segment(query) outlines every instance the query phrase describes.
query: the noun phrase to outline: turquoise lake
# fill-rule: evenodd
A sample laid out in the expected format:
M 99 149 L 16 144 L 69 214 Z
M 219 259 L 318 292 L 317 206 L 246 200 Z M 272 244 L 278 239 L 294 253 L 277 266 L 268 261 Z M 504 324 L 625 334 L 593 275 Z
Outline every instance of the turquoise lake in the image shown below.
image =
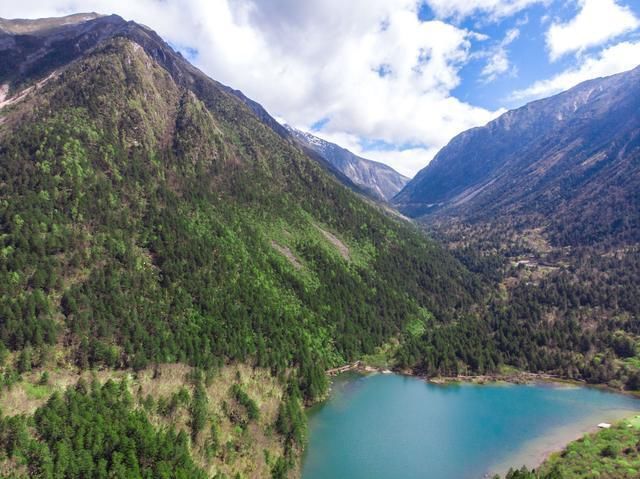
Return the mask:
M 631 397 L 588 388 L 548 384 L 518 385 L 499 384 L 481 385 L 464 384 L 440 386 L 415 378 L 382 374 L 363 376 L 349 374 L 339 377 L 334 381 L 330 399 L 309 412 L 309 443 L 303 467 L 303 479 L 478 479 L 493 473 L 504 473 L 509 466 L 536 466 L 544 456 L 594 428 L 599 422 L 611 422 L 640 412 L 640 401 Z

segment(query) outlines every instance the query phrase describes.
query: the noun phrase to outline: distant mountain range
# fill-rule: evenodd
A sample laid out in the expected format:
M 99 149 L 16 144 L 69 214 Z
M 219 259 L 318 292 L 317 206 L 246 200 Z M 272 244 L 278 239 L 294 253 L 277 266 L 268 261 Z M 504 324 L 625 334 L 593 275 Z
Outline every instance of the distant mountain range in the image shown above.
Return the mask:
M 394 197 L 405 185 L 410 179 L 397 172 L 392 168 L 384 164 L 363 158 L 333 143 L 324 140 L 310 133 L 301 131 L 290 126 L 285 126 L 293 137 L 301 146 L 318 154 L 330 165 L 375 199 L 387 201 Z
M 640 241 L 640 67 L 628 72 L 585 82 L 561 94 L 535 102 L 504 114 L 484 127 L 471 129 L 457 136 L 394 198 L 393 203 L 405 214 L 428 221 L 439 221 L 454 218 L 467 222 L 488 222 L 507 219 L 525 227 L 542 227 L 558 244 L 586 244 L 604 240 Z

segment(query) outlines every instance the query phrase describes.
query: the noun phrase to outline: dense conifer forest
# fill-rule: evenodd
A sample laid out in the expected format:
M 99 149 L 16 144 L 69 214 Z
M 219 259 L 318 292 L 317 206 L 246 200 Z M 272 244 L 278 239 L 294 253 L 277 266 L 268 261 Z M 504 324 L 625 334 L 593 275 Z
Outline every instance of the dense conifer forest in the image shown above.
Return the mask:
M 616 389 L 637 390 L 640 386 L 638 355 L 638 328 L 640 269 L 640 256 L 636 245 L 613 245 L 606 242 L 569 248 L 556 245 L 538 230 L 522 229 L 513 224 L 489 224 L 442 223 L 436 227 L 436 235 L 469 270 L 481 276 L 492 291 L 486 298 L 483 323 L 492 339 L 487 351 L 494 347 L 499 355 L 496 364 L 503 364 L 523 370 L 550 373 L 562 378 L 582 380 L 595 384 L 607 384 Z

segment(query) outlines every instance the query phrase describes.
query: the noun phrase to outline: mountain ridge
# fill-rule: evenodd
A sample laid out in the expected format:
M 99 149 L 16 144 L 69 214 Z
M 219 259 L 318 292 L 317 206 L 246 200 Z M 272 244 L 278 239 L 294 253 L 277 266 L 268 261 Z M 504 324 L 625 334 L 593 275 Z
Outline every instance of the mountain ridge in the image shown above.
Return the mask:
M 622 191 L 612 182 L 622 171 L 623 165 L 635 180 L 638 172 L 633 159 L 638 155 L 639 120 L 637 114 L 640 71 L 638 67 L 630 71 L 609 77 L 590 80 L 555 96 L 533 102 L 504 114 L 486 125 L 460 134 L 438 153 L 432 162 L 417 175 L 393 200 L 403 213 L 427 220 L 449 216 L 474 222 L 509 215 L 563 217 L 550 222 L 566 222 L 571 211 L 581 210 L 588 215 L 599 209 L 593 191 L 603 188 L 599 193 L 605 198 L 614 196 L 613 191 Z M 592 216 L 593 225 L 608 221 L 609 225 L 600 225 L 602 230 L 624 217 L 637 223 L 629 203 L 615 200 L 607 207 L 620 209 L 621 216 L 609 219 Z M 586 242 L 589 232 L 578 232 L 575 228 L 569 234 L 581 235 Z M 630 194 L 632 187 L 628 182 L 623 190 Z
M 206 82 L 207 76 L 191 64 L 178 52 L 164 54 L 168 45 L 151 29 L 132 22 L 127 22 L 117 15 L 103 15 L 89 13 L 72 15 L 67 17 L 36 20 L 0 20 L 0 48 L 5 43 L 12 48 L 14 53 L 0 67 L 0 84 L 8 84 L 13 88 L 12 76 L 18 75 L 22 81 L 31 81 L 30 77 L 41 77 L 57 68 L 57 61 L 65 62 L 74 59 L 109 36 L 130 36 L 145 48 L 169 71 L 178 74 L 176 81 L 186 87 L 197 89 L 199 84 Z M 354 190 L 378 200 L 387 200 L 405 183 L 405 178 L 391 169 L 358 157 L 334 144 L 328 154 L 309 148 L 322 158 L 314 157 L 322 164 L 335 166 L 328 168 L 341 182 Z M 303 147 L 311 147 L 272 117 L 263 106 L 249 98 L 239 90 L 216 82 L 219 89 L 238 98 L 265 124 L 283 138 L 297 142 Z M 71 35 L 77 45 L 75 49 L 67 50 L 61 55 L 56 45 L 61 45 L 70 40 Z M 10 33 L 11 29 L 28 33 L 30 39 L 27 43 L 19 35 L 17 41 Z M 41 58 L 51 58 L 51 62 L 43 62 Z

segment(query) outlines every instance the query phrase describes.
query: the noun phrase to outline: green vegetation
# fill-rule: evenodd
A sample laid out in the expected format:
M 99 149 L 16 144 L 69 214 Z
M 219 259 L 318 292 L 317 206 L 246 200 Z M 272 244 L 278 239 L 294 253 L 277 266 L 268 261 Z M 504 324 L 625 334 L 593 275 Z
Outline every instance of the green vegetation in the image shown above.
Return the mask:
M 259 419 L 259 409 L 257 405 L 254 400 L 250 398 L 240 385 L 234 384 L 232 387 L 232 394 L 236 401 L 245 408 L 249 421 L 254 421 Z
M 525 466 L 520 469 L 512 469 L 505 475 L 505 479 L 563 479 L 564 476 L 561 475 L 555 470 L 551 473 L 546 474 L 528 470 Z M 494 479 L 499 479 L 499 476 L 495 476 Z
M 198 382 L 195 387 L 195 390 L 192 397 L 190 407 L 190 414 L 191 416 L 190 423 L 192 439 L 196 440 L 199 433 L 203 430 L 207 423 L 207 408 L 208 399 L 207 396 L 206 391 L 202 384 Z
M 640 474 L 640 417 L 620 422 L 609 429 L 601 430 L 571 443 L 561 452 L 554 454 L 540 467 L 539 471 L 529 471 L 525 468 L 511 471 L 507 474 L 506 479 L 596 479 L 630 479 L 637 478 Z
M 281 431 L 277 425 L 287 417 L 295 427 L 305 429 L 305 419 L 301 400 L 288 402 L 286 392 L 278 379 L 271 376 L 268 371 L 242 365 L 228 366 L 205 375 L 200 371 L 178 364 L 172 365 L 161 365 L 134 373 L 130 371 L 97 371 L 81 373 L 62 369 L 51 372 L 49 393 L 35 396 L 29 392 L 39 384 L 42 375 L 38 372 L 27 373 L 9 389 L 4 389 L 0 397 L 1 421 L 13 425 L 15 420 L 25 425 L 30 438 L 40 442 L 42 438 L 33 426 L 39 413 L 55 398 L 63 398 L 72 393 L 105 387 L 111 392 L 111 383 L 117 385 L 119 399 L 123 406 L 112 413 L 122 416 L 125 408 L 142 421 L 147 421 L 158 434 L 173 431 L 174 435 L 186 438 L 186 451 L 198 470 L 204 471 L 206 477 L 235 477 L 238 473 L 243 477 L 269 477 L 277 464 L 286 475 L 297 465 L 306 437 Z M 10 456 L 0 446 L 0 476 L 24 476 L 29 469 L 25 456 Z M 253 402 L 257 409 L 250 423 L 244 406 L 237 404 L 233 385 L 237 385 Z M 87 432 L 100 441 L 100 435 L 108 437 L 110 418 L 97 419 L 97 428 Z M 81 404 L 74 402 L 74 411 L 79 408 L 82 413 Z M 23 443 L 24 448 L 32 448 L 33 443 Z M 95 454 L 102 454 L 94 443 Z M 288 408 L 281 413 L 281 405 Z M 137 436 L 131 436 L 132 440 L 137 441 Z
M 41 384 L 33 385 L 26 382 L 23 386 L 27 395 L 28 396 L 35 399 L 42 399 L 46 398 L 51 395 L 51 388 Z
M 192 93 L 179 86 L 165 69 L 158 65 L 124 39 L 108 41 L 41 88 L 35 98 L 23 104 L 27 118 L 0 132 L 0 339 L 9 350 L 22 351 L 17 366 L 19 373 L 42 365 L 42 350 L 63 343 L 69 360 L 82 369 L 98 367 L 142 369 L 153 363 L 182 362 L 208 370 L 230 361 L 246 361 L 284 376 L 294 367 L 301 391 L 308 402 L 326 393 L 325 368 L 360 358 L 404 331 L 408 320 L 433 313 L 432 324 L 452 323 L 481 296 L 480 284 L 454 259 L 412 227 L 382 213 L 333 180 L 321 168 L 258 120 L 242 103 L 210 81 L 199 77 Z M 271 244 L 275 241 L 296 256 L 300 268 Z M 409 329 L 415 335 L 422 331 L 414 321 Z
M 491 339 L 488 348 L 497 351 L 498 356 L 490 355 L 500 363 L 522 370 L 550 373 L 563 378 L 582 380 L 595 384 L 606 384 L 615 389 L 640 390 L 640 358 L 638 354 L 640 331 L 637 319 L 640 313 L 640 251 L 637 247 L 609 250 L 605 245 L 566 249 L 553 247 L 539 230 L 519 231 L 515 224 L 503 224 L 447 225 L 438 232 L 439 238 L 450 244 L 453 252 L 469 270 L 479 274 L 492 284 L 493 293 L 488 298 L 485 306 L 479 313 L 483 319 L 479 327 L 485 328 Z M 404 362 L 412 363 L 415 353 Z
M 295 465 L 297 456 L 302 450 L 306 443 L 307 433 L 306 419 L 302 405 L 302 398 L 296 382 L 291 382 L 286 390 L 278 411 L 278 414 L 275 426 L 278 433 L 284 438 L 285 442 L 284 454 L 281 459 L 273 466 L 272 473 L 275 478 L 286 477 L 286 472 Z
M 109 381 L 102 386 L 95 382 L 90 386 L 83 382 L 61 395 L 56 393 L 31 417 L 17 416 L 3 419 L 0 423 L 0 448 L 9 460 L 14 460 L 24 468 L 23 473 L 16 473 L 14 477 L 61 478 L 86 477 L 105 478 L 113 477 L 142 478 L 203 478 L 207 476 L 194 463 L 190 455 L 187 436 L 172 429 L 156 430 L 143 414 L 134 410 L 126 382 L 117 383 Z

